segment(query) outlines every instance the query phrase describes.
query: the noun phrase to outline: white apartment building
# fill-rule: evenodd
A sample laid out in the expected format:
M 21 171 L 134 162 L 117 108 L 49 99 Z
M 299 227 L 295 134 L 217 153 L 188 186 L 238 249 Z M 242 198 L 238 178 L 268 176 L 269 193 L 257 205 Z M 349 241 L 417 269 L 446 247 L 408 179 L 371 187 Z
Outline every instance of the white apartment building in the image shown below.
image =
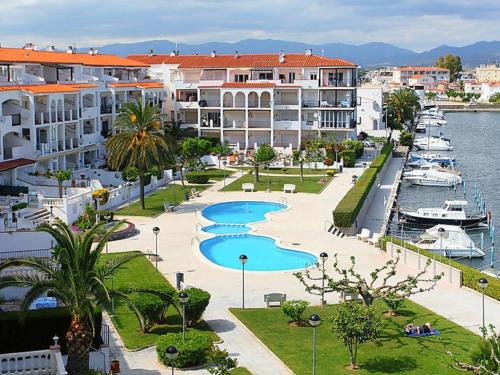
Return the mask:
M 181 120 L 185 127 L 194 128 L 199 136 L 212 137 L 229 142 L 234 149 L 241 150 L 254 149 L 260 144 L 269 144 L 275 147 L 298 147 L 304 139 L 322 136 L 343 139 L 354 137 L 356 133 L 356 102 L 357 68 L 355 64 L 339 58 L 328 58 L 312 54 L 310 49 L 301 54 L 247 54 L 219 55 L 214 51 L 208 55 L 181 55 L 175 52 L 168 55 L 132 55 L 128 57 L 150 66 L 152 77 L 162 79 L 171 95 L 166 105 L 166 110 L 173 119 Z
M 475 69 L 476 80 L 482 82 L 490 81 L 491 82 L 500 82 L 500 64 L 489 64 L 487 65 L 481 65 Z
M 421 66 L 409 67 L 403 67 L 396 69 L 393 73 L 393 82 L 401 86 L 408 86 L 420 89 L 429 89 L 442 82 L 449 83 L 450 81 L 450 70 L 437 67 Z
M 147 64 L 113 55 L 104 55 L 93 49 L 87 53 L 78 53 L 71 47 L 65 52 L 55 52 L 53 46 L 42 52 L 30 43 L 23 48 L 0 48 L 0 185 L 15 185 L 17 173 L 41 172 L 69 169 L 76 170 L 86 167 L 97 168 L 105 163 L 104 141 L 112 132 L 114 120 L 122 104 L 140 99 L 162 105 L 164 94 L 163 82 L 148 79 Z
M 358 135 L 361 131 L 370 134 L 374 131 L 386 129 L 385 128 L 383 105 L 384 101 L 383 88 L 380 86 L 373 86 L 363 85 L 357 88 L 357 117 L 358 115 L 357 127 Z

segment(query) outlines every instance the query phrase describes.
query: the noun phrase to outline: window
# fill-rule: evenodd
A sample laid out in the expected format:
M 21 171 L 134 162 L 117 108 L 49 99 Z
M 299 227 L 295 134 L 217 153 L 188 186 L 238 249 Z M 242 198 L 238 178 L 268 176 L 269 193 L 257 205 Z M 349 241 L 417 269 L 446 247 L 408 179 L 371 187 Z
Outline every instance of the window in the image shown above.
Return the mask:
M 271 72 L 260 72 L 258 78 L 259 76 L 259 80 L 273 80 L 273 73 Z
M 248 79 L 248 74 L 235 74 L 234 77 L 234 82 L 246 82 Z
M 289 83 L 293 83 L 295 79 L 296 74 L 294 73 L 296 72 L 289 72 Z
M 315 80 L 319 79 L 317 77 L 317 73 L 310 73 L 310 80 Z
M 283 84 L 285 81 L 285 75 L 283 74 L 279 74 L 279 79 Z

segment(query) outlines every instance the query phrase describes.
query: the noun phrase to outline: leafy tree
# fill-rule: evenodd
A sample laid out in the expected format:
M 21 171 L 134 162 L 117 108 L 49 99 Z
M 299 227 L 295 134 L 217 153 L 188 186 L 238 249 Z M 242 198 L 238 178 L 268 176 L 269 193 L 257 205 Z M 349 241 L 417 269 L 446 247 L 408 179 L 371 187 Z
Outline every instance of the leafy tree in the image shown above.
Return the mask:
M 131 168 L 127 168 L 122 171 L 122 179 L 127 181 L 132 182 L 137 181 L 139 174 L 138 170 L 134 167 L 129 167 Z
M 132 302 L 140 313 L 142 317 L 142 321 L 141 328 L 142 333 L 148 333 L 155 323 L 160 322 L 164 308 L 163 302 L 161 298 L 153 294 L 143 293 L 135 294 L 130 297 Z
M 172 148 L 173 152 L 178 153 L 180 145 L 180 141 L 188 137 L 189 131 L 182 127 L 184 121 L 177 120 L 170 123 L 165 122 L 163 126 L 163 130 L 165 141 Z
M 306 145 L 305 154 L 306 162 L 309 163 L 309 169 L 311 173 L 311 163 L 314 163 L 314 169 L 317 169 L 317 163 L 323 159 L 324 155 L 323 150 L 324 144 L 322 139 L 316 139 L 308 141 Z
M 489 101 L 492 103 L 499 103 L 500 101 L 500 91 L 499 93 L 495 93 L 491 95 Z
M 259 169 L 260 165 L 265 163 L 269 163 L 275 160 L 277 156 L 276 152 L 271 146 L 266 144 L 262 144 L 257 150 L 253 156 L 253 160 L 249 160 L 253 165 L 255 169 L 255 181 L 259 183 Z
M 387 102 L 388 111 L 394 113 L 394 118 L 397 124 L 401 126 L 406 122 L 410 122 L 413 124 L 416 112 L 420 109 L 420 105 L 418 96 L 415 91 L 409 88 L 400 88 L 389 95 Z
M 348 349 L 350 358 L 350 368 L 354 369 L 358 368 L 357 361 L 358 348 L 364 343 L 375 340 L 380 333 L 382 323 L 380 317 L 372 307 L 365 306 L 361 304 L 353 302 L 345 302 L 340 304 L 335 314 L 331 319 L 332 328 L 332 332 L 343 342 L 344 346 Z
M 180 146 L 180 151 L 183 157 L 188 163 L 191 168 L 198 169 L 202 166 L 201 158 L 209 153 L 211 148 L 211 142 L 207 139 L 203 138 L 194 137 L 188 138 L 183 141 Z
M 58 182 L 58 186 L 59 198 L 62 198 L 63 194 L 63 182 L 71 179 L 72 175 L 72 174 L 71 170 L 59 170 L 54 173 L 54 177 L 56 178 Z
M 232 373 L 229 371 L 237 366 L 237 360 L 230 357 L 228 352 L 226 350 L 222 350 L 216 347 L 210 354 L 208 359 L 212 366 L 208 368 L 208 373 L 215 375 L 229 375 Z
M 224 156 L 231 154 L 232 150 L 227 140 L 226 139 L 223 143 L 219 142 L 213 147 L 211 151 L 218 156 L 219 169 L 220 169 L 221 157 Z
M 453 81 L 458 77 L 458 75 L 462 70 L 461 58 L 457 55 L 447 54 L 447 55 L 439 57 L 434 65 L 439 68 L 450 69 L 450 80 Z
M 405 299 L 405 298 L 395 293 L 391 293 L 384 297 L 383 300 L 385 304 L 386 304 L 389 310 L 388 312 L 390 316 L 397 316 L 397 310 L 398 310 L 404 305 Z
M 57 244 L 52 258 L 31 258 L 16 260 L 7 260 L 0 265 L 0 271 L 15 266 L 24 266 L 36 271 L 28 274 L 20 274 L 16 276 L 5 276 L 0 279 L 0 289 L 8 287 L 22 287 L 30 289 L 22 303 L 22 309 L 26 311 L 35 299 L 48 293 L 54 296 L 58 302 L 69 310 L 71 319 L 66 336 L 68 355 L 67 369 L 69 374 L 76 375 L 84 373 L 89 367 L 89 351 L 96 329 L 93 319 L 95 308 L 109 303 L 112 295 L 125 299 L 134 308 L 127 296 L 121 292 L 107 288 L 105 281 L 112 277 L 118 268 L 138 255 L 125 256 L 118 260 L 103 262 L 101 256 L 106 243 L 112 234 L 123 222 L 118 223 L 100 237 L 104 223 L 98 224 L 82 234 L 73 232 L 68 225 L 60 221 L 56 221 L 54 225 L 44 224 L 40 225 L 38 230 L 49 234 L 55 239 Z
M 309 302 L 302 300 L 290 300 L 284 302 L 282 307 L 282 311 L 285 315 L 291 319 L 291 322 L 300 325 L 304 322 L 303 315 L 305 311 L 309 304 Z
M 376 299 L 385 298 L 395 293 L 401 296 L 406 297 L 427 291 L 432 290 L 443 275 L 439 274 L 431 278 L 426 277 L 427 271 L 432 262 L 430 258 L 424 268 L 414 276 L 408 275 L 393 284 L 389 283 L 390 279 L 397 275 L 396 269 L 400 260 L 400 252 L 398 251 L 396 258 L 388 260 L 384 265 L 379 268 L 375 268 L 370 274 L 370 279 L 365 278 L 355 270 L 356 262 L 354 255 L 350 257 L 351 264 L 348 268 L 342 269 L 339 267 L 337 254 L 334 255 L 333 269 L 337 275 L 333 277 L 325 273 L 325 288 L 314 283 L 323 279 L 323 274 L 321 266 L 318 262 L 312 267 L 294 274 L 301 283 L 305 286 L 305 290 L 311 294 L 320 295 L 331 292 L 343 293 L 359 295 L 366 306 L 371 306 Z M 425 283 L 425 287 L 419 286 L 420 283 Z
M 473 351 L 471 356 L 472 364 L 460 361 L 457 357 L 450 352 L 447 353 L 452 357 L 453 364 L 450 366 L 461 371 L 471 372 L 477 375 L 500 375 L 500 338 L 499 334 L 495 332 L 495 327 L 491 324 L 489 327 L 489 333 L 487 328 L 482 327 L 483 339 Z
M 157 165 L 162 169 L 172 162 L 174 155 L 174 151 L 171 145 L 165 141 L 165 135 L 161 129 L 161 124 L 162 116 L 157 105 L 152 106 L 148 103 L 144 105 L 139 99 L 137 104 L 131 103 L 127 103 L 122 106 L 115 123 L 117 129 L 117 133 L 109 138 L 106 143 L 106 147 L 108 155 L 108 163 L 113 169 L 121 170 L 132 167 L 137 168 L 139 176 L 140 188 L 140 204 L 142 209 L 145 209 L 144 189 L 145 183 L 145 176 L 150 166 Z
M 414 139 L 414 136 L 411 132 L 403 130 L 400 135 L 399 141 L 400 145 L 405 146 L 412 147 Z
M 429 100 L 432 100 L 436 98 L 437 96 L 437 92 L 429 91 L 428 91 L 424 93 L 425 97 Z
M 301 150 L 294 150 L 293 153 L 293 162 L 294 164 L 298 164 L 300 167 L 300 173 L 301 181 L 303 182 L 304 180 L 303 167 L 306 160 Z

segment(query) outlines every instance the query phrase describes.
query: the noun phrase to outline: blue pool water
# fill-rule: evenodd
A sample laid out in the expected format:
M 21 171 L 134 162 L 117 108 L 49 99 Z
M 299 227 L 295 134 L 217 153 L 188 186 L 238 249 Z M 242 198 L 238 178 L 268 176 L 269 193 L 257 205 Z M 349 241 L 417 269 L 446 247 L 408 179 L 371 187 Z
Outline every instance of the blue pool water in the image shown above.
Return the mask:
M 264 220 L 267 213 L 284 210 L 288 207 L 283 204 L 264 202 L 242 201 L 238 202 L 228 202 L 216 204 L 208 207 L 202 211 L 201 215 L 217 223 L 203 228 L 204 231 L 217 235 L 200 243 L 200 250 L 207 259 L 221 266 L 236 269 L 242 268 L 239 258 L 241 254 L 247 255 L 248 259 L 244 269 L 255 271 L 268 271 L 291 270 L 304 268 L 316 262 L 317 258 L 311 254 L 279 247 L 272 238 L 247 234 L 250 229 L 246 224 Z

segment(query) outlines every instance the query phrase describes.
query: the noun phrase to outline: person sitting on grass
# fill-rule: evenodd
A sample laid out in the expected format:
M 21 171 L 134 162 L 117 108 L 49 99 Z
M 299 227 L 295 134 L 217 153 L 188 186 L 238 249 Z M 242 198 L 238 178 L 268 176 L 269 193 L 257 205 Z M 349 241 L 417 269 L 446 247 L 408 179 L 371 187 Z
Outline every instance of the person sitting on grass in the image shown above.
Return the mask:
M 423 325 L 419 326 L 416 326 L 412 323 L 408 324 L 405 328 L 404 332 L 408 335 L 416 334 L 418 335 L 427 334 L 431 334 L 433 330 L 430 322 L 428 322 Z

